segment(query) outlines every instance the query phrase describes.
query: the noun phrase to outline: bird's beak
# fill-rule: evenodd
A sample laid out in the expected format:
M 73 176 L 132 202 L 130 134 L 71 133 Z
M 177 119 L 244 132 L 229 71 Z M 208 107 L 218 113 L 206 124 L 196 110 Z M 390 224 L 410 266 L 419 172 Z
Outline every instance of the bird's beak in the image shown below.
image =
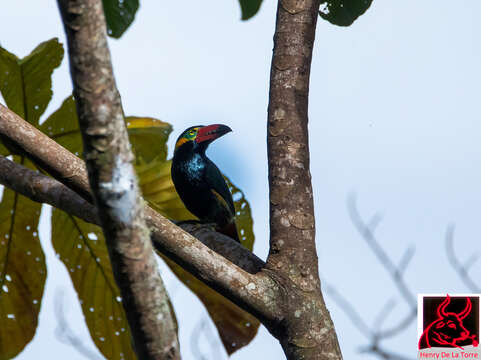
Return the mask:
M 214 124 L 199 128 L 195 140 L 198 143 L 208 142 L 209 143 L 214 140 L 232 131 L 230 127 L 220 124 Z

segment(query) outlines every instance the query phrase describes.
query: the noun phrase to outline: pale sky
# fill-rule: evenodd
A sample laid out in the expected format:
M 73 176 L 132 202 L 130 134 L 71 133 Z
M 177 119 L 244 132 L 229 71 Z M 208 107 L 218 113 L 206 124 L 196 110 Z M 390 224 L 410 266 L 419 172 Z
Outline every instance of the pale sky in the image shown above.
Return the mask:
M 311 76 L 310 123 L 311 169 L 314 189 L 318 247 L 322 277 L 352 302 L 368 324 L 372 325 L 379 311 L 390 298 L 398 303 L 385 325 L 392 324 L 404 314 L 406 307 L 388 276 L 360 237 L 350 220 L 346 205 L 347 196 L 355 191 L 362 216 L 367 219 L 378 211 L 384 216 L 376 234 L 388 253 L 397 263 L 408 246 L 415 245 L 416 253 L 405 275 L 413 293 L 464 293 L 469 292 L 448 264 L 444 248 L 444 234 L 448 224 L 456 223 L 456 251 L 463 260 L 481 250 L 479 210 L 481 203 L 480 139 L 481 129 L 480 115 L 481 53 L 479 44 L 481 3 L 476 0 L 374 1 L 370 9 L 349 28 L 339 28 L 319 19 Z M 266 146 L 267 97 L 276 1 L 266 0 L 257 16 L 248 22 L 240 22 L 240 10 L 236 1 L 172 2 L 144 0 L 133 25 L 119 41 L 110 41 L 114 67 L 126 114 L 152 116 L 173 124 L 174 132 L 169 142 L 170 146 L 181 131 L 194 124 L 225 123 L 234 131 L 212 145 L 208 153 L 218 165 L 245 193 L 253 209 L 256 236 L 255 253 L 262 258 L 266 257 L 268 246 L 268 212 Z M 57 287 L 64 289 L 68 308 L 67 315 L 70 325 L 92 351 L 96 351 L 90 339 L 65 267 L 55 256 L 50 242 L 48 213 L 43 213 L 40 236 L 47 257 L 48 275 L 37 334 L 17 359 L 59 358 L 86 359 L 71 347 L 60 342 L 54 336 L 56 324 L 53 301 Z M 39 43 L 55 36 L 66 42 L 55 1 L 17 0 L 3 3 L 0 15 L 0 45 L 20 56 L 25 56 Z M 196 359 L 191 351 L 190 336 L 206 313 L 199 302 L 162 267 L 162 272 L 179 318 L 181 349 L 184 359 Z M 358 351 L 367 342 L 330 297 L 325 295 L 345 359 L 375 359 Z M 276 360 L 285 358 L 278 343 L 262 328 L 253 343 L 231 356 L 234 360 L 250 359 Z M 72 90 L 65 58 L 54 74 L 54 97 L 44 116 L 54 111 Z M 416 326 L 415 321 L 402 335 L 385 343 L 387 349 L 415 358 L 417 341 Z M 215 337 L 217 355 L 212 354 L 207 340 L 200 342 L 205 357 L 225 359 L 226 355 Z M 472 278 L 481 278 L 481 263 L 472 268 Z

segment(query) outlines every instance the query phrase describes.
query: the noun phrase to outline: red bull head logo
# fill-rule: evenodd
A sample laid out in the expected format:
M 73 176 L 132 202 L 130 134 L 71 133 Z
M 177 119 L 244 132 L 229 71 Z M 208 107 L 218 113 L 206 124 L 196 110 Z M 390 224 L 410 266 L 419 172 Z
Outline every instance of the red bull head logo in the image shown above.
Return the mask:
M 419 349 L 435 347 L 444 347 L 463 348 L 458 344 L 462 343 L 464 347 L 468 345 L 478 346 L 478 342 L 475 335 L 470 334 L 470 331 L 464 326 L 463 321 L 471 312 L 472 308 L 472 304 L 470 298 L 466 296 L 466 304 L 463 310 L 457 313 L 446 311 L 452 299 L 447 295 L 445 300 L 437 307 L 437 318 L 426 327 L 419 341 L 418 346 Z

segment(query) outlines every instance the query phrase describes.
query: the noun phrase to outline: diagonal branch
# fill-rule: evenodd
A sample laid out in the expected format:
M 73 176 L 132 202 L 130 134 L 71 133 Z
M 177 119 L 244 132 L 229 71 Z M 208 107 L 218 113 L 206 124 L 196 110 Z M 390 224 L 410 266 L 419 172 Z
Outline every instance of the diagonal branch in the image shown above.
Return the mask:
M 254 276 L 263 265 L 262 261 L 249 251 L 233 241 L 224 241 L 218 237 L 206 234 L 204 238 L 213 240 L 209 244 L 217 243 L 216 251 L 226 247 L 224 243 L 229 242 L 228 250 L 232 251 L 231 255 L 225 255 L 231 259 L 238 259 L 238 267 L 162 216 L 146 205 L 145 209 L 146 221 L 151 231 L 151 235 L 155 248 L 160 252 L 183 267 L 201 280 L 262 321 L 265 325 L 274 322 L 279 316 L 280 310 L 277 306 L 277 285 L 261 272 Z M 26 154 L 29 158 L 51 174 L 59 181 L 63 183 L 86 199 L 91 199 L 84 162 L 4 106 L 0 104 L 0 134 L 6 137 Z
M 397 267 L 379 243 L 374 233 L 376 226 L 380 224 L 381 218 L 377 215 L 373 216 L 370 222 L 366 223 L 362 220 L 357 208 L 356 199 L 354 195 L 348 197 L 348 210 L 353 224 L 376 256 L 381 264 L 386 270 L 391 277 L 394 283 L 398 289 L 409 308 L 405 316 L 396 324 L 377 333 L 377 338 L 389 338 L 396 335 L 405 329 L 416 318 L 417 310 L 417 305 L 416 298 L 411 291 L 405 282 L 403 275 L 408 265 L 414 254 L 414 247 L 409 247 L 404 253 L 398 266 Z
M 353 325 L 358 329 L 359 333 L 363 335 L 369 342 L 369 344 L 361 349 L 360 353 L 370 353 L 382 359 L 389 360 L 412 360 L 399 354 L 386 350 L 379 342 L 386 337 L 380 336 L 381 332 L 377 329 L 372 328 L 366 323 L 353 304 L 334 287 L 324 283 L 323 282 L 323 288 L 325 291 L 340 308 L 350 320 Z M 382 310 L 383 315 L 387 313 Z
M 143 202 L 132 162 L 134 158 L 131 150 L 126 128 L 119 94 L 115 84 L 106 35 L 106 24 L 101 0 L 57 0 L 67 39 L 71 74 L 79 121 L 90 184 L 105 238 L 115 280 L 122 296 L 122 302 L 130 328 L 135 352 L 140 359 L 180 359 L 180 352 L 177 334 L 177 323 L 169 299 L 158 270 L 144 215 Z
M 55 315 L 57 319 L 57 325 L 55 329 L 55 335 L 57 339 L 61 342 L 71 346 L 81 354 L 84 358 L 91 360 L 103 360 L 104 358 L 99 356 L 95 352 L 91 350 L 83 343 L 83 339 L 72 330 L 66 318 L 65 303 L 65 292 L 61 289 L 57 288 L 55 292 L 54 304 L 55 308 Z
M 348 299 L 343 296 L 335 287 L 330 285 L 324 281 L 323 284 L 323 289 L 341 309 L 346 315 L 350 320 L 353 325 L 359 330 L 359 332 L 369 339 L 374 337 L 374 333 L 369 326 L 362 317 L 352 304 L 350 303 Z
M 378 346 L 372 346 L 361 350 L 361 353 L 366 353 L 375 355 L 384 360 L 413 360 L 413 358 L 407 357 L 403 355 L 392 352 L 384 349 Z
M 458 258 L 455 253 L 454 246 L 454 226 L 452 225 L 447 228 L 445 238 L 446 252 L 449 262 L 455 271 L 469 290 L 475 293 L 481 292 L 480 288 L 472 278 L 469 274 L 469 269 L 479 257 L 479 254 L 474 254 L 463 264 Z
M 27 168 L 19 164 L 9 160 L 5 157 L 0 155 L 0 184 L 18 192 L 36 202 L 49 204 L 90 223 L 99 224 L 95 207 L 67 187 L 56 180 Z
M 61 183 L 52 178 L 27 168 L 0 155 L 0 184 L 4 185 L 36 202 L 45 203 L 60 209 L 85 221 L 93 224 L 100 225 L 96 208 L 77 194 Z M 186 223 L 179 226 L 184 230 L 191 234 L 212 250 L 221 255 L 246 271 L 250 273 L 257 273 L 265 266 L 264 262 L 241 246 L 238 246 L 237 242 L 231 241 L 224 235 L 216 232 L 207 224 L 194 224 Z M 162 254 L 162 248 L 155 236 L 152 236 L 153 246 Z
M 413 246 L 407 248 L 398 265 L 393 262 L 376 238 L 375 233 L 376 227 L 380 224 L 381 216 L 376 214 L 368 222 L 364 222 L 359 213 L 357 208 L 355 196 L 351 195 L 348 199 L 348 208 L 351 219 L 362 237 L 376 256 L 381 264 L 387 271 L 408 305 L 408 311 L 398 322 L 386 329 L 382 329 L 382 325 L 394 307 L 395 303 L 393 300 L 389 300 L 379 313 L 374 322 L 375 327 L 368 326 L 354 306 L 333 287 L 324 284 L 323 287 L 328 294 L 332 297 L 334 301 L 349 318 L 355 327 L 366 337 L 369 342 L 368 346 L 364 347 L 361 352 L 367 353 L 371 353 L 383 359 L 410 359 L 400 354 L 394 353 L 387 350 L 381 346 L 381 342 L 396 335 L 407 328 L 415 319 L 417 311 L 416 300 L 404 280 L 403 276 L 413 256 L 415 251 Z
M 270 205 L 270 251 L 266 267 L 248 252 L 239 250 L 242 268 L 218 254 L 147 206 L 139 206 L 137 194 L 127 198 L 132 213 L 121 213 L 116 195 L 122 197 L 129 192 L 113 194 L 114 185 L 125 185 L 121 179 L 115 184 L 115 175 L 123 165 L 132 174 L 125 131 L 123 127 L 120 100 L 114 83 L 104 31 L 104 23 L 95 16 L 101 14 L 100 0 L 59 0 L 69 43 L 70 61 L 80 121 L 86 147 L 86 156 L 92 187 L 106 235 L 119 238 L 124 235 L 120 226 L 108 226 L 109 222 L 143 213 L 157 249 L 210 286 L 259 319 L 280 342 L 289 360 L 308 359 L 342 359 L 335 330 L 321 294 L 315 239 L 312 187 L 310 177 L 307 123 L 309 79 L 313 44 L 320 0 L 279 0 L 278 7 L 271 75 L 268 116 L 268 146 Z M 37 164 L 89 202 L 93 200 L 83 162 L 37 130 L 0 106 L 0 134 L 18 147 Z M 86 17 L 91 4 L 94 12 Z M 132 175 L 129 185 L 136 186 Z M 145 250 L 142 246 L 138 246 L 139 252 Z M 248 267 L 253 271 L 242 270 Z
M 356 228 L 386 270 L 392 278 L 399 291 L 408 305 L 413 309 L 415 315 L 417 307 L 417 302 L 415 297 L 405 282 L 402 275 L 413 254 L 413 250 L 408 249 L 400 263 L 400 267 L 396 266 L 384 250 L 379 244 L 374 234 L 373 227 L 374 229 L 373 222 L 370 222 L 370 225 L 364 223 L 357 209 L 356 200 L 354 196 L 350 196 L 348 199 L 348 208 L 351 219 Z M 379 223 L 379 217 L 375 217 L 376 219 L 375 224 Z

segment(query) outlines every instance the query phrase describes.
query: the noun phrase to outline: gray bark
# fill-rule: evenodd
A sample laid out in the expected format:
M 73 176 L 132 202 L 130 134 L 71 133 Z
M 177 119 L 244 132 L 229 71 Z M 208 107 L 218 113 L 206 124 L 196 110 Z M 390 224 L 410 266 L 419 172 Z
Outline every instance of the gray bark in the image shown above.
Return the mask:
M 177 334 L 177 325 L 168 296 L 161 279 L 153 251 L 148 228 L 145 221 L 142 200 L 132 162 L 134 158 L 130 147 L 119 94 L 115 84 L 107 42 L 105 17 L 104 19 L 102 0 L 57 0 L 67 37 L 70 68 L 78 114 L 90 184 L 105 238 L 115 279 L 122 296 L 122 302 L 131 331 L 135 351 L 139 359 L 181 359 Z
M 280 328 L 275 329 L 288 359 L 340 359 L 341 354 L 333 324 L 321 293 L 315 237 L 315 223 L 311 178 L 309 166 L 308 117 L 308 102 L 310 69 L 320 0 L 280 0 L 278 4 L 277 16 L 271 72 L 267 130 L 270 201 L 270 250 L 266 267 L 288 284 L 282 303 L 284 317 Z
M 147 206 L 140 206 L 137 193 L 129 203 L 133 211 L 125 214 L 115 211 L 116 203 L 112 204 L 112 186 L 104 186 L 115 182 L 114 175 L 126 166 L 131 174 L 129 149 L 118 94 L 114 83 L 104 31 L 99 36 L 101 10 L 98 0 L 59 0 L 66 24 L 76 98 L 86 146 L 86 158 L 90 173 L 92 189 L 99 208 L 100 218 L 106 233 L 123 240 L 124 245 L 116 248 L 115 241 L 111 246 L 119 256 L 132 245 L 126 241 L 124 221 L 117 221 L 126 217 L 133 225 L 128 236 L 137 236 L 136 231 L 144 228 L 141 220 L 130 221 L 143 213 L 156 249 L 245 310 L 257 317 L 281 343 L 288 359 L 342 359 L 334 328 L 321 293 L 315 239 L 314 214 L 309 165 L 308 131 L 307 125 L 309 78 L 319 0 L 287 0 L 279 1 L 273 54 L 268 119 L 268 147 L 270 199 L 270 251 L 266 264 L 231 240 L 212 233 L 204 227 L 187 229 L 204 241 L 207 246 Z M 83 162 L 40 132 L 0 105 L 0 134 L 55 178 L 88 201 L 93 201 Z M 134 238 L 136 256 L 152 252 L 144 234 Z M 136 272 L 135 267 L 116 265 L 114 260 L 114 271 Z M 82 18 L 89 5 L 94 7 L 95 17 Z M 66 203 L 75 197 L 71 194 L 57 201 Z M 154 339 L 160 343 L 170 336 L 168 330 L 163 338 Z M 137 191 L 132 174 L 128 182 Z M 153 345 L 153 340 L 149 337 L 145 342 Z M 87 48 L 89 55 L 81 54 Z M 149 266 L 149 271 L 156 272 Z

